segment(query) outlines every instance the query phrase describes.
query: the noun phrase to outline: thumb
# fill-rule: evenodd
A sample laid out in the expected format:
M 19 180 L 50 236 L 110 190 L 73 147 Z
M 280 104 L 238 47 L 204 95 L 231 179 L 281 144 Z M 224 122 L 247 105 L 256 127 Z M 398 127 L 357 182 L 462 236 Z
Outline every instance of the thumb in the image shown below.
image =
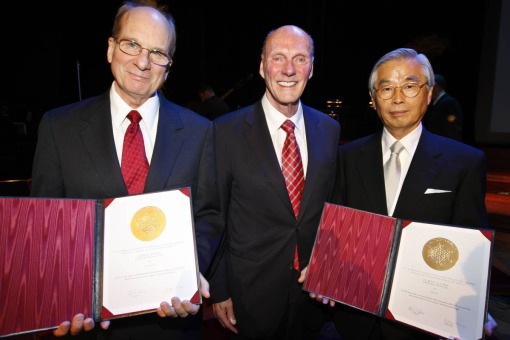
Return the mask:
M 202 274 L 200 272 L 201 289 L 201 293 L 203 297 L 208 298 L 210 297 L 209 286 L 209 285 L 208 281 L 204 278 Z
M 307 274 L 308 268 L 308 266 L 306 266 L 300 273 L 300 277 L 298 279 L 298 283 L 303 283 L 305 280 Z

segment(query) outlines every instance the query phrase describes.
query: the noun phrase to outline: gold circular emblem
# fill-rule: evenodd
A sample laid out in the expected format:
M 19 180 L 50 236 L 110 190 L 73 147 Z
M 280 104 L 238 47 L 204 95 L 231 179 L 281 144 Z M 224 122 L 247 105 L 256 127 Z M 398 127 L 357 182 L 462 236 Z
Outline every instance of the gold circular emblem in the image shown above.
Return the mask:
M 156 207 L 152 206 L 147 206 L 137 211 L 133 216 L 131 222 L 131 230 L 134 236 L 138 239 L 144 241 L 150 241 L 155 239 L 160 236 L 163 231 L 165 227 L 166 221 L 165 215 L 162 210 Z
M 457 262 L 459 257 L 459 253 L 458 249 L 455 244 L 451 241 L 445 238 L 438 237 L 430 240 L 423 246 L 422 253 L 423 258 L 427 265 L 432 268 L 436 270 L 442 271 L 451 269 Z

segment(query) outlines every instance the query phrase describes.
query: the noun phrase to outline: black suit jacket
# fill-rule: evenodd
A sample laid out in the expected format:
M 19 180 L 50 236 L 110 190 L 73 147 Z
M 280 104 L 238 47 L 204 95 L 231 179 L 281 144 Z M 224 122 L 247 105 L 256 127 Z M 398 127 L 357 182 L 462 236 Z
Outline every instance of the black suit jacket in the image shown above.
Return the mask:
M 434 104 L 429 104 L 427 111 L 423 119 L 424 126 L 432 133 L 436 134 L 457 140 L 462 141 L 463 137 L 463 115 L 461 106 L 458 100 L 446 93 Z
M 219 191 L 222 209 L 225 213 L 226 225 L 225 245 L 223 253 L 217 258 L 218 264 L 210 278 L 212 300 L 217 303 L 232 297 L 238 328 L 241 334 L 251 337 L 267 337 L 275 331 L 287 310 L 290 286 L 298 283 L 292 268 L 294 248 L 298 243 L 301 268 L 305 267 L 308 263 L 324 203 L 330 196 L 334 180 L 337 148 L 339 143 L 340 127 L 337 121 L 319 111 L 303 106 L 308 152 L 308 164 L 303 195 L 298 220 L 294 215 L 283 176 L 271 138 L 261 103 L 257 103 L 235 112 L 224 115 L 215 120 L 215 142 L 217 157 Z M 304 293 L 304 298 L 311 300 Z
M 49 111 L 42 118 L 38 132 L 38 141 L 34 159 L 32 179 L 32 195 L 42 197 L 100 199 L 129 195 L 124 183 L 114 143 L 111 118 L 109 91 L 99 96 Z M 206 272 L 219 240 L 220 231 L 213 227 L 214 214 L 218 212 L 219 208 L 215 199 L 215 186 L 213 142 L 213 127 L 210 121 L 191 111 L 170 102 L 159 93 L 160 107 L 157 134 L 144 192 L 153 192 L 191 186 L 200 272 Z M 154 314 L 143 317 L 130 318 L 112 321 L 110 333 L 120 339 L 129 334 L 135 339 L 139 333 L 141 338 L 158 338 L 187 327 L 188 320 L 174 320 L 159 318 Z
M 487 218 L 485 202 L 486 176 L 485 156 L 482 151 L 459 142 L 433 134 L 424 128 L 398 198 L 393 217 L 429 223 L 448 224 L 471 227 L 487 227 Z M 339 168 L 332 202 L 378 214 L 387 215 L 384 181 L 381 141 L 381 132 L 342 145 L 339 149 Z M 345 339 L 382 339 L 369 335 L 378 317 L 339 306 L 340 311 L 336 317 L 337 327 Z M 383 339 L 410 339 L 429 338 L 424 334 L 415 332 L 382 319 Z M 427 189 L 445 190 L 445 192 L 426 194 Z

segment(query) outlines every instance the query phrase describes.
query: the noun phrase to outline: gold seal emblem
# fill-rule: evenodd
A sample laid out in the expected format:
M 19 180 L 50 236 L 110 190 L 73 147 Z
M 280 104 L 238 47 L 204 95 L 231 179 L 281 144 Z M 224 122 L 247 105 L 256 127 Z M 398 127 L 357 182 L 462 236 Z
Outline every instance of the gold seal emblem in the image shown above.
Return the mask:
M 422 253 L 423 258 L 427 265 L 432 268 L 436 270 L 443 271 L 448 270 L 455 266 L 458 260 L 459 256 L 459 252 L 457 246 L 451 241 L 445 238 L 438 237 L 430 240 L 423 246 Z
M 164 229 L 166 224 L 166 219 L 165 215 L 162 210 L 156 207 L 152 206 L 148 206 L 142 208 L 135 213 L 132 218 L 131 223 L 131 230 L 134 236 L 138 239 L 142 241 L 151 241 L 155 239 L 160 236 Z

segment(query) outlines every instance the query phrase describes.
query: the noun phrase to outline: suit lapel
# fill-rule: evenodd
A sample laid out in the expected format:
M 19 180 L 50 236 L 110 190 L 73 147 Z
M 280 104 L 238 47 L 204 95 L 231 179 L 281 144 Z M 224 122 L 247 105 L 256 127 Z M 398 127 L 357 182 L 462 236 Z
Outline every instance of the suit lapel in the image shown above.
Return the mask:
M 441 166 L 440 165 L 442 152 L 440 146 L 435 143 L 432 135 L 424 129 L 412 160 L 401 190 L 395 210 L 394 216 L 405 216 L 412 215 L 415 209 L 420 206 L 419 198 L 422 198 L 427 188 L 429 188 Z
M 382 163 L 381 134 L 373 134 L 370 138 L 365 148 L 361 150 L 357 156 L 358 160 L 354 163 L 359 164 L 359 168 L 357 169 L 358 175 L 365 177 L 360 181 L 365 186 L 361 189 L 365 191 L 364 197 L 366 197 L 373 212 L 381 214 L 387 214 L 386 200 L 384 182 L 384 176 Z M 349 186 L 349 183 L 344 184 Z
M 104 186 L 106 187 L 108 192 L 116 192 L 123 191 L 127 195 L 128 193 L 124 183 L 116 150 L 112 132 L 111 110 L 110 109 L 109 95 L 107 92 L 100 100 L 97 107 L 93 107 L 82 115 L 83 123 L 83 128 L 80 133 L 81 139 L 88 153 L 90 162 L 93 164 L 99 178 Z
M 184 126 L 179 114 L 175 108 L 172 108 L 172 104 L 166 100 L 163 96 L 160 96 L 160 108 L 157 135 L 145 188 L 145 192 L 150 192 L 162 190 L 167 182 L 174 168 L 178 155 L 182 148 L 184 143 L 184 138 L 183 131 Z
M 306 176 L 304 190 L 301 202 L 300 209 L 299 218 L 301 218 L 309 202 L 316 184 L 317 178 L 320 172 L 320 167 L 323 162 L 324 157 L 323 146 L 327 144 L 326 139 L 326 134 L 322 127 L 321 127 L 317 118 L 310 114 L 307 107 L 303 105 L 303 113 L 305 122 L 306 136 L 308 152 L 308 165 L 306 171 Z
M 263 172 L 271 185 L 287 208 L 290 214 L 294 215 L 286 187 L 285 180 L 280 167 L 271 138 L 263 110 L 261 102 L 259 102 L 253 106 L 253 110 L 249 111 L 245 117 L 245 121 L 247 124 L 247 128 L 245 132 L 246 139 L 259 163 Z M 306 180 L 305 185 L 306 188 Z

